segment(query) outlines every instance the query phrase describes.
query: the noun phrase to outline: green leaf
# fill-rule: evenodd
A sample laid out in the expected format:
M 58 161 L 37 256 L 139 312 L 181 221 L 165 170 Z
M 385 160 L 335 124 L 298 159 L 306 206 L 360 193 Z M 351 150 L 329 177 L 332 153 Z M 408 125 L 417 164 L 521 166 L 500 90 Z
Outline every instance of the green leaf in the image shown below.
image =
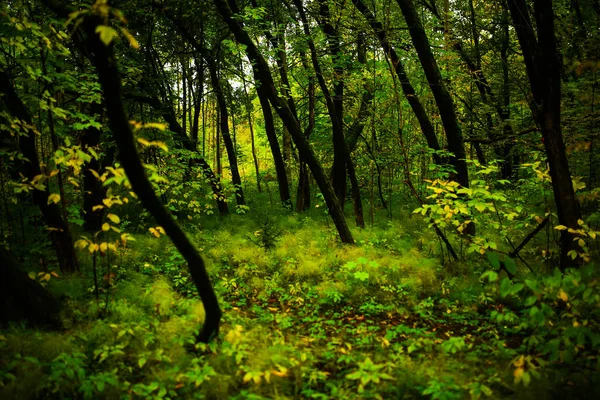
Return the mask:
M 100 40 L 106 45 L 104 46 L 109 46 L 111 42 L 112 42 L 114 38 L 118 37 L 118 32 L 109 26 L 104 25 L 100 25 L 96 28 L 95 32 L 99 34 L 100 38 Z
M 506 297 L 511 291 L 511 283 L 510 279 L 506 278 L 503 278 L 500 284 L 500 286 L 499 290 L 502 297 Z
M 514 260 L 512 258 L 506 257 L 505 262 L 504 260 L 504 265 L 506 269 L 509 273 L 513 275 L 516 274 L 516 264 Z
M 511 294 L 515 295 L 519 293 L 525 286 L 525 285 L 521 283 L 517 283 L 513 285 L 511 292 Z
M 497 280 L 498 278 L 498 274 L 494 271 L 488 270 L 481 275 L 480 279 L 483 280 L 487 278 L 489 282 L 493 282 Z
M 487 255 L 488 260 L 493 267 L 498 270 L 499 268 L 500 270 L 500 262 L 498 253 L 490 252 L 488 252 Z
M 526 305 L 524 306 L 529 307 L 535 304 L 537 301 L 538 300 L 536 296 L 530 296 L 526 299 L 525 304 Z

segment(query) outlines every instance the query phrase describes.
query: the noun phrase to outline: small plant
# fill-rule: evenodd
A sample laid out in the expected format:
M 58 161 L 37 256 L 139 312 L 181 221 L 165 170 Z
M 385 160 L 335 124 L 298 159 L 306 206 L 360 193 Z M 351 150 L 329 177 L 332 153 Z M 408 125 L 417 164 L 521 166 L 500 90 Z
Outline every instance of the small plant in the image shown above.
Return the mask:
M 250 241 L 267 251 L 275 248 L 277 243 L 282 236 L 283 232 L 276 220 L 271 216 L 267 214 L 263 214 L 258 222 L 257 227 L 253 234 L 254 238 L 249 237 Z
M 389 370 L 394 365 L 390 363 L 374 364 L 370 357 L 368 357 L 364 360 L 357 363 L 358 368 L 353 372 L 346 375 L 346 379 L 357 381 L 359 382 L 358 393 L 364 393 L 366 385 L 380 384 L 382 380 L 393 380 L 393 377 L 387 373 L 382 371 L 384 369 Z

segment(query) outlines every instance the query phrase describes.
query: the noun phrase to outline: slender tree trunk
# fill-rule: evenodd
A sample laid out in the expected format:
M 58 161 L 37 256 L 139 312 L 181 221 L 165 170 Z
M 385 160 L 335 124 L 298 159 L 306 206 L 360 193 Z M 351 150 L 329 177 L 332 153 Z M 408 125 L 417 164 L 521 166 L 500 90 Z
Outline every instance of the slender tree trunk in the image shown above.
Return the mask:
M 547 156 L 559 223 L 571 229 L 579 229 L 578 221 L 581 217 L 581 211 L 573 187 L 561 127 L 561 57 L 558 51 L 554 28 L 554 16 L 552 0 L 534 0 L 534 12 L 537 31 L 537 39 L 529 13 L 529 8 L 525 0 L 508 0 L 508 5 L 523 55 L 533 96 L 530 106 L 534 118 L 540 127 Z M 579 264 L 579 260 L 570 258 L 570 252 L 579 250 L 573 234 L 566 229 L 561 231 L 561 244 L 560 265 L 562 269 Z
M 297 213 L 309 210 L 311 201 L 310 182 L 310 170 L 300 154 L 299 161 L 299 171 L 296 204 L 295 208 Z M 309 74 L 308 83 L 308 124 L 304 131 L 304 135 L 307 141 L 309 140 L 315 125 L 315 107 L 316 103 L 315 94 L 315 87 L 314 76 L 309 73 L 309 69 L 306 54 L 302 51 L 300 54 L 304 70 Z
M 443 80 L 437 63 L 431 50 L 430 44 L 415 8 L 412 0 L 396 0 L 404 16 L 415 48 L 438 107 L 448 143 L 448 149 L 453 155 L 450 160 L 456 171 L 456 181 L 464 187 L 469 187 L 469 182 L 468 171 L 466 161 L 466 155 L 462 132 L 456 113 L 456 109 L 451 96 Z
M 0 70 L 0 91 L 7 110 L 20 121 L 27 134 L 20 137 L 19 144 L 20 151 L 27 160 L 23 165 L 23 175 L 31 182 L 36 177 L 42 177 L 40 165 L 35 142 L 36 135 L 30 114 L 14 89 L 6 72 Z M 40 209 L 45 224 L 51 229 L 50 236 L 56 252 L 60 270 L 65 273 L 76 272 L 78 264 L 76 254 L 69 231 L 66 226 L 67 222 L 63 218 L 59 208 L 55 203 L 48 204 L 49 193 L 46 185 L 42 190 L 34 189 L 32 193 L 33 201 Z
M 249 96 L 246 82 L 245 75 L 243 72 L 243 66 L 242 61 L 240 56 L 240 68 L 242 79 L 243 87 L 245 98 L 245 103 L 247 118 L 251 139 L 251 149 L 255 170 L 257 186 L 258 193 L 262 192 L 260 180 L 261 179 L 260 175 L 259 166 L 255 145 L 255 138 L 253 126 L 252 115 L 252 103 Z
M 104 208 L 93 210 L 94 206 L 102 204 L 102 200 L 106 197 L 106 189 L 91 171 L 95 171 L 100 175 L 104 172 L 101 161 L 93 157 L 85 166 L 83 170 L 83 209 L 84 229 L 90 232 L 95 232 L 100 231 L 105 211 Z M 94 148 L 100 144 L 101 132 L 97 127 L 89 126 L 83 133 L 81 140 L 82 150 L 86 151 L 90 148 Z M 99 115 L 101 116 L 103 111 L 101 104 L 95 103 L 91 103 L 90 112 L 92 116 Z M 108 162 L 106 155 L 105 162 Z
M 255 76 L 255 86 L 261 107 L 262 108 L 266 134 L 268 139 L 277 176 L 280 198 L 282 204 L 289 205 L 291 201 L 288 179 L 284 159 L 282 156 L 275 128 L 273 115 L 266 92 L 262 87 L 258 78 L 257 71 L 253 69 Z
M 240 21 L 234 19 L 232 10 L 226 0 L 213 0 L 216 7 L 237 40 L 245 46 L 248 56 L 257 69 L 258 79 L 267 93 L 269 100 L 273 105 L 283 122 L 287 127 L 301 155 L 307 162 L 328 206 L 330 214 L 339 234 L 342 243 L 354 244 L 354 240 L 346 222 L 344 215 L 334 191 L 326 176 L 318 159 L 312 147 L 301 130 L 298 120 L 289 107 L 286 101 L 281 98 L 275 87 L 272 75 L 267 63 L 248 34 L 244 29 Z M 232 0 L 236 12 L 239 11 Z
M 374 16 L 362 0 L 352 0 L 353 4 L 363 15 L 377 36 L 384 51 L 390 58 L 404 94 L 416 117 L 429 148 L 436 151 L 441 150 L 435 131 L 434 127 L 429 117 L 429 114 L 419 99 L 414 88 L 409 80 L 403 64 L 400 58 L 390 43 L 385 30 L 380 22 L 376 20 Z M 437 164 L 441 164 L 442 160 L 438 155 L 434 155 L 434 160 Z
M 223 86 L 217 74 L 217 64 L 215 60 L 207 57 L 206 61 L 208 65 L 208 70 L 219 108 L 219 124 L 223 141 L 229 162 L 229 167 L 231 171 L 231 180 L 235 188 L 236 200 L 238 205 L 245 205 L 246 201 L 244 198 L 244 191 L 242 187 L 242 181 L 238 167 L 237 158 L 229 130 L 229 113 L 227 109 L 227 104 L 223 90 Z M 220 158 L 220 153 L 218 157 Z
M 343 128 L 343 118 L 344 110 L 343 106 L 344 94 L 344 67 L 340 58 L 341 54 L 341 47 L 339 35 L 332 23 L 328 1 L 330 0 L 318 0 L 320 17 L 319 23 L 327 38 L 328 49 L 333 65 L 333 93 L 331 100 L 333 106 L 329 111 L 331 119 L 336 119 L 340 129 L 333 129 L 333 141 L 334 157 L 331 172 L 332 185 L 340 202 L 341 207 L 344 208 L 346 193 L 346 181 L 347 173 L 346 166 L 349 162 L 344 155 L 342 147 L 346 145 L 345 142 Z M 303 8 L 299 12 L 304 13 L 302 2 L 295 2 L 297 8 Z
M 313 64 L 319 85 L 324 95 L 330 119 L 332 123 L 334 143 L 334 153 L 337 152 L 342 161 L 343 165 L 338 168 L 337 175 L 333 174 L 334 179 L 340 179 L 343 172 L 343 186 L 338 180 L 338 184 L 343 187 L 343 193 L 336 193 L 338 199 L 345 197 L 346 187 L 346 167 L 351 175 L 355 216 L 358 226 L 364 227 L 364 221 L 362 203 L 359 187 L 356 179 L 354 166 L 344 138 L 343 127 L 343 122 L 336 107 L 335 97 L 331 96 L 323 76 L 314 43 L 311 38 L 307 19 L 302 5 L 300 0 L 292 0 L 298 10 L 310 51 Z M 339 44 L 335 45 L 336 53 L 339 51 Z M 330 32 L 333 28 L 329 26 L 326 30 Z M 343 101 L 342 97 L 337 99 L 339 103 Z M 340 205 L 343 210 L 343 200 Z M 337 89 L 343 92 L 343 85 L 341 89 Z M 323 13 L 328 15 L 328 11 Z M 334 157 L 334 166 L 335 164 L 335 155 Z

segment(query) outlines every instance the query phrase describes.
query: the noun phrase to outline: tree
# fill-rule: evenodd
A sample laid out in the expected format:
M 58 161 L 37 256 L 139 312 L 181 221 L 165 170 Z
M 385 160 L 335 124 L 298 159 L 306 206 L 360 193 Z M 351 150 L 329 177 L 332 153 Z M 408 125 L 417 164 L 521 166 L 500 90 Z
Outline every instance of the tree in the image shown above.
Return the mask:
M 280 97 L 275 87 L 269 67 L 241 23 L 233 19 L 233 14 L 232 10 L 225 0 L 214 0 L 215 5 L 224 20 L 238 41 L 246 47 L 247 54 L 252 63 L 256 66 L 259 82 L 266 90 L 269 100 L 276 110 L 285 125 L 289 131 L 300 154 L 305 160 L 317 182 L 329 209 L 330 214 L 337 229 L 342 242 L 354 245 L 354 240 L 345 220 L 342 209 L 331 185 L 328 181 L 314 151 L 301 130 L 297 119 L 285 100 Z
M 151 214 L 161 226 L 188 263 L 190 274 L 204 305 L 206 315 L 202 329 L 196 339 L 200 342 L 207 342 L 219 333 L 219 325 L 222 314 L 203 260 L 197 250 L 161 202 L 148 179 L 136 149 L 135 141 L 131 126 L 125 112 L 121 92 L 121 83 L 112 41 L 105 43 L 97 33 L 98 27 L 103 28 L 109 21 L 109 9 L 104 8 L 83 18 L 79 24 L 82 33 L 86 36 L 85 46 L 89 47 L 92 62 L 96 68 L 102 91 L 110 127 L 115 134 L 114 136 L 118 147 L 121 161 L 133 189 L 141 201 Z M 50 0 L 46 3 L 61 16 L 68 17 L 73 11 L 58 1 Z
M 23 163 L 23 172 L 32 188 L 32 195 L 33 203 L 40 209 L 44 222 L 47 226 L 56 254 L 62 272 L 72 273 L 78 269 L 78 263 L 71 235 L 67 225 L 68 222 L 64 220 L 60 210 L 56 203 L 49 201 L 49 189 L 44 183 L 46 177 L 42 172 L 35 141 L 36 131 L 29 112 L 17 94 L 6 71 L 0 70 L 0 91 L 4 103 L 8 111 L 12 114 L 23 133 L 19 140 L 19 148 L 25 159 Z
M 456 181 L 464 187 L 469 187 L 469 178 L 466 160 L 466 155 L 461 127 L 456 113 L 456 109 L 453 100 L 443 80 L 436 60 L 431 50 L 431 46 L 428 39 L 420 19 L 417 13 L 412 0 L 396 0 L 404 16 L 415 48 L 439 110 L 448 144 L 448 148 L 452 155 L 450 162 L 454 167 L 456 171 Z
M 577 245 L 574 240 L 576 236 L 569 229 L 578 229 L 581 212 L 572 183 L 561 127 L 561 57 L 558 51 L 555 33 L 553 3 L 549 0 L 535 0 L 533 10 L 535 26 L 530 16 L 529 8 L 525 0 L 508 0 L 508 4 L 523 56 L 531 88 L 533 98 L 530 102 L 530 108 L 533 116 L 541 131 L 548 162 L 559 223 L 567 228 L 561 231 L 561 243 L 560 264 L 562 269 L 577 264 Z

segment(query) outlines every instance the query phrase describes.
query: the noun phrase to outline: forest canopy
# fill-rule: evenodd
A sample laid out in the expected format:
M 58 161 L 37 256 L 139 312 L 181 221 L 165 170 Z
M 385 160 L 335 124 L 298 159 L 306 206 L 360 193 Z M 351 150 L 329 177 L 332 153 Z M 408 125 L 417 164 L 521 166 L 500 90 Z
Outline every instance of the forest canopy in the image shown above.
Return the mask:
M 599 396 L 600 342 L 600 151 L 599 73 L 600 69 L 600 2 L 596 0 L 305 0 L 85 0 L 4 0 L 0 12 L 0 399 L 62 398 L 357 399 L 378 398 L 593 398 Z

